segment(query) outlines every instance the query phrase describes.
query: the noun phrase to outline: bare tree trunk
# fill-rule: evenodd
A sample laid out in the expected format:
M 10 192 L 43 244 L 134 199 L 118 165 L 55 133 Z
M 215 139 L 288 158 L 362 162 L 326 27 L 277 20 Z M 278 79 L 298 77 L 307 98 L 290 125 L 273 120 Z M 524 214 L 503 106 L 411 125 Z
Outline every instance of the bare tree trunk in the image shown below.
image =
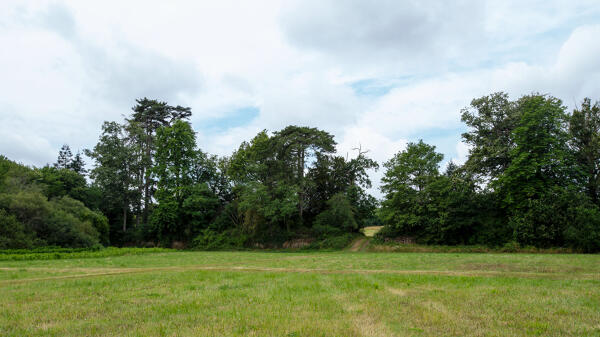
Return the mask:
M 125 205 L 123 208 L 123 232 L 125 232 L 127 228 L 126 224 L 127 222 L 127 208 Z
M 299 189 L 300 187 L 299 196 L 299 215 L 301 222 L 303 218 L 303 210 L 304 206 L 303 202 L 304 194 L 304 149 L 303 149 L 298 152 L 298 166 L 299 174 L 298 172 L 299 180 Z
M 151 180 L 148 172 L 152 162 L 151 157 L 151 134 L 147 124 L 146 139 L 146 159 L 148 162 L 143 164 L 148 164 L 148 167 L 144 168 L 144 199 L 143 222 L 147 224 L 149 209 L 150 199 L 150 182 Z M 147 118 L 145 123 L 148 123 Z

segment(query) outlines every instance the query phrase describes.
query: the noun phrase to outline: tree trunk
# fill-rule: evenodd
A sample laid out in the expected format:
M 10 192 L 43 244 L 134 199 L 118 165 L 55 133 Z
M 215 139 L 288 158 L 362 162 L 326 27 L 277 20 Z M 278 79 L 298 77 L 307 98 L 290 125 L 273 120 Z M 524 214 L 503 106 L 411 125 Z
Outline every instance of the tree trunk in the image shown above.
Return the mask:
M 143 163 L 148 167 L 144 167 L 144 199 L 143 222 L 147 223 L 148 219 L 149 209 L 150 199 L 151 201 L 150 192 L 150 184 L 151 180 L 148 172 L 152 164 L 151 153 L 151 132 L 148 125 L 146 125 L 146 163 Z M 146 118 L 146 124 L 148 121 Z
M 125 205 L 123 208 L 123 232 L 126 232 L 127 225 L 126 227 L 127 219 L 127 208 Z
M 301 149 L 298 154 L 298 165 L 299 175 L 298 173 L 299 181 L 299 189 L 300 187 L 299 196 L 299 215 L 301 222 L 303 218 L 303 210 L 304 204 L 303 206 L 304 190 L 304 149 Z

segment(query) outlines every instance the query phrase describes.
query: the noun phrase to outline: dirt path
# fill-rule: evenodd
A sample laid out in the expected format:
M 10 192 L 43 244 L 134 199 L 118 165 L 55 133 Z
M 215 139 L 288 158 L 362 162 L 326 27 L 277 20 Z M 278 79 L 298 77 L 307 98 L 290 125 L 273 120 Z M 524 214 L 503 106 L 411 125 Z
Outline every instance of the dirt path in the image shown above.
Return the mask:
M 356 240 L 355 240 L 348 250 L 354 252 L 362 251 L 365 249 L 369 242 L 369 239 L 367 238 L 360 238 Z

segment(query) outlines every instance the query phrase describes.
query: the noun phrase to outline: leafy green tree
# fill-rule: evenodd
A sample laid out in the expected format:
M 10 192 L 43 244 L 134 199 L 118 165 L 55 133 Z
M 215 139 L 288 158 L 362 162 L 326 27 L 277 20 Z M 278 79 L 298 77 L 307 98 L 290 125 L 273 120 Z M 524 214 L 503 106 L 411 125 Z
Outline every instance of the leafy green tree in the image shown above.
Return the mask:
M 82 222 L 89 224 L 93 227 L 98 234 L 97 238 L 102 245 L 108 246 L 110 242 L 109 232 L 110 230 L 107 218 L 102 213 L 95 211 L 93 211 L 88 208 L 81 202 L 66 196 L 54 200 L 55 208 L 59 209 L 73 215 Z M 96 236 L 95 232 L 93 235 Z
M 19 223 L 23 225 L 25 235 L 33 237 L 33 246 L 52 245 L 70 247 L 89 247 L 99 243 L 100 235 L 92 222 L 80 215 L 90 211 L 83 204 L 68 197 L 57 198 L 49 201 L 43 194 L 36 190 L 36 186 L 32 186 L 17 193 L 0 196 L 0 208 L 4 210 Z M 72 207 L 65 208 L 65 203 L 76 204 L 76 210 Z M 15 221 L 9 220 L 13 225 Z M 100 214 L 95 214 L 101 218 Z
M 382 191 L 385 193 L 393 193 L 398 190 L 404 188 L 409 188 L 421 192 L 428 183 L 439 175 L 439 165 L 443 158 L 442 154 L 435 152 L 435 147 L 427 144 L 421 140 L 417 143 L 408 143 L 406 149 L 396 154 L 394 157 L 384 164 L 386 171 L 382 180 Z
M 368 170 L 374 169 L 378 169 L 378 164 L 371 159 L 366 157 L 364 153 L 359 152 L 359 155 L 355 158 L 348 160 L 341 156 L 337 156 L 318 154 L 315 162 L 308 172 L 307 177 L 307 189 L 308 209 L 311 216 L 316 216 L 327 208 L 327 201 L 331 199 L 335 194 L 344 193 L 351 204 L 355 209 L 355 220 L 361 228 L 368 222 L 376 221 L 375 216 L 375 212 L 378 203 L 375 198 L 369 195 L 365 192 L 365 188 L 371 188 L 371 182 L 368 175 Z
M 521 244 L 543 246 L 557 245 L 563 242 L 563 225 L 558 222 L 566 220 L 553 215 L 553 210 L 559 208 L 557 204 L 558 196 L 565 195 L 567 189 L 572 189 L 577 176 L 573 156 L 568 147 L 568 117 L 560 100 L 551 96 L 539 95 L 528 95 L 517 101 L 521 116 L 518 126 L 513 130 L 514 147 L 510 152 L 511 163 L 493 185 L 501 197 L 509 218 L 508 226 L 513 230 L 514 239 Z
M 426 243 L 443 244 L 471 244 L 476 233 L 482 226 L 481 212 L 486 209 L 481 204 L 477 192 L 477 185 L 470 175 L 466 173 L 457 166 L 449 165 L 444 175 L 440 175 L 431 181 L 424 189 L 422 199 L 424 201 L 422 209 L 423 215 L 424 231 L 420 233 L 419 240 Z
M 509 151 L 510 163 L 499 178 L 495 185 L 503 196 L 505 203 L 509 208 L 516 209 L 527 207 L 528 200 L 535 199 L 554 186 L 564 186 L 570 183 L 570 173 L 573 167 L 568 147 L 567 118 L 564 107 L 559 99 L 542 95 L 523 96 L 518 102 L 521 118 L 517 126 L 513 131 L 514 147 Z
M 336 144 L 333 138 L 333 136 L 326 132 L 315 128 L 292 126 L 287 127 L 274 133 L 272 140 L 277 152 L 277 161 L 285 165 L 281 171 L 281 177 L 293 177 L 292 184 L 299 186 L 298 195 L 298 207 L 300 220 L 302 221 L 304 211 L 306 203 L 306 183 L 305 179 L 306 161 L 318 154 L 334 153 Z
M 156 154 L 156 165 L 152 172 L 158 179 L 158 194 L 168 194 L 174 197 L 177 201 L 182 201 L 183 189 L 192 184 L 192 172 L 197 153 L 196 149 L 195 134 L 190 124 L 181 120 L 177 120 L 170 128 L 169 126 L 158 129 L 156 143 L 157 147 Z
M 94 185 L 100 189 L 102 198 L 102 204 L 101 209 L 108 218 L 111 224 L 116 224 L 119 220 L 121 223 L 121 232 L 127 232 L 128 215 L 131 213 L 131 204 L 140 197 L 135 188 L 133 179 L 135 172 L 135 167 L 132 167 L 133 150 L 127 143 L 125 131 L 123 126 L 115 122 L 104 122 L 100 138 L 93 150 L 86 150 L 86 154 L 95 161 L 94 168 L 90 171 L 90 176 L 94 181 Z M 117 235 L 117 229 L 112 232 L 111 242 L 120 242 L 120 239 Z
M 201 150 L 197 150 L 192 168 L 192 181 L 196 184 L 206 184 L 213 194 L 217 196 L 221 203 L 229 202 L 233 199 L 232 189 L 232 185 L 226 173 L 228 164 L 228 158 L 220 158 L 215 155 L 208 155 Z
M 186 197 L 183 201 L 181 206 L 181 210 L 183 213 L 183 221 L 186 225 L 184 229 L 184 234 L 187 237 L 196 235 L 209 226 L 214 220 L 221 208 L 221 204 L 218 198 L 205 182 L 186 187 L 185 193 Z
M 443 158 L 442 154 L 435 152 L 435 146 L 427 145 L 421 140 L 417 143 L 408 143 L 406 149 L 398 153 L 394 157 L 384 164 L 386 171 L 382 180 L 381 190 L 386 194 L 381 207 L 380 213 L 383 223 L 388 228 L 383 232 L 390 236 L 399 235 L 417 236 L 422 234 L 426 225 L 426 213 L 424 209 L 426 201 L 424 190 L 430 183 L 439 177 L 439 165 Z
M 156 165 L 151 172 L 157 179 L 157 188 L 156 197 L 158 202 L 157 211 L 160 218 L 154 218 L 152 222 L 159 227 L 159 231 L 162 241 L 168 240 L 181 239 L 189 229 L 186 225 L 183 213 L 183 204 L 187 196 L 188 187 L 192 185 L 192 172 L 197 153 L 196 149 L 195 136 L 190 124 L 178 119 L 172 126 L 166 126 L 158 129 L 156 137 Z
M 204 157 L 202 152 L 196 149 L 195 134 L 189 123 L 182 120 L 176 120 L 172 126 L 166 126 L 158 129 L 156 137 L 156 152 L 155 156 L 156 164 L 152 172 L 157 180 L 157 187 L 156 196 L 158 204 L 152 216 L 152 221 L 157 228 L 161 241 L 166 242 L 176 240 L 188 241 L 210 225 L 216 216 L 217 211 L 221 209 L 219 198 L 209 186 L 213 181 L 215 173 L 211 161 Z
M 24 225 L 17 220 L 15 216 L 10 214 L 5 209 L 0 209 L 0 249 L 25 249 L 32 248 L 34 240 L 31 232 L 26 232 Z
M 585 98 L 580 108 L 574 110 L 569 122 L 570 142 L 571 147 L 582 175 L 583 184 L 588 195 L 594 203 L 599 204 L 600 182 L 600 103 L 591 104 L 591 99 Z
M 356 185 L 348 188 L 345 195 L 355 211 L 354 216 L 359 228 L 366 227 L 364 226 L 380 225 L 380 220 L 376 214 L 379 204 L 376 198 L 369 194 L 362 188 Z
M 494 179 L 506 170 L 512 159 L 509 152 L 514 148 L 513 130 L 517 127 L 521 117 L 521 111 L 516 101 L 510 101 L 506 93 L 499 92 L 473 100 L 469 108 L 463 109 L 461 119 L 470 128 L 469 132 L 463 133 L 462 137 L 470 147 L 470 154 L 466 163 L 466 168 L 472 172 Z
M 227 175 L 232 181 L 237 186 L 243 185 L 249 182 L 259 182 L 264 184 L 268 184 L 272 180 L 276 178 L 275 169 L 275 154 L 273 150 L 272 142 L 266 130 L 260 132 L 249 142 L 244 141 L 232 155 L 228 161 L 226 171 Z
M 355 219 L 355 211 L 350 202 L 342 192 L 334 195 L 331 199 L 327 201 L 327 209 L 319 214 L 316 218 L 314 226 L 315 232 L 322 236 L 326 236 L 358 231 L 359 227 Z
M 143 196 L 143 205 L 142 220 L 146 224 L 150 212 L 155 183 L 152 177 L 151 172 L 154 165 L 154 155 L 156 150 L 155 141 L 157 130 L 163 127 L 172 125 L 174 121 L 189 119 L 191 115 L 191 109 L 187 107 L 175 106 L 171 106 L 164 102 L 145 98 L 136 100 L 136 105 L 132 108 L 133 114 L 127 120 L 126 129 L 128 133 L 128 139 L 134 152 L 135 157 L 138 162 L 136 176 L 137 174 L 138 194 Z
M 67 195 L 73 198 L 81 201 L 87 203 L 89 199 L 87 182 L 82 175 L 69 169 L 60 169 L 50 166 L 46 166 L 36 170 L 39 174 L 37 181 L 43 186 L 44 194 L 50 199 Z

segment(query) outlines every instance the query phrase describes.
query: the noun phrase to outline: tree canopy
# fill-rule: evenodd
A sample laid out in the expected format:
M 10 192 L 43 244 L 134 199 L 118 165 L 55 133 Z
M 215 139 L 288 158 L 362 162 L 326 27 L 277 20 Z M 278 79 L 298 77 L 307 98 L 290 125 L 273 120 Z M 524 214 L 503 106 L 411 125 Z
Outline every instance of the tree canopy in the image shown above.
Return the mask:
M 586 99 L 571 112 L 556 97 L 534 93 L 512 100 L 506 93 L 498 92 L 472 100 L 470 105 L 460 112 L 467 129 L 461 136 L 470 149 L 465 163 L 447 162 L 436 147 L 421 140 L 409 142 L 382 165 L 384 170 L 380 186 L 383 196 L 380 201 L 370 194 L 372 173 L 380 166 L 359 143 L 354 156 L 337 154 L 335 136 L 316 127 L 290 125 L 280 130 L 263 130 L 244 142 L 230 155 L 221 157 L 204 152 L 190 123 L 192 112 L 190 108 L 146 98 L 139 99 L 124 121 L 104 121 L 96 146 L 74 155 L 68 143 L 61 146 L 55 164 L 36 168 L 22 165 L 0 156 L 0 248 L 29 248 L 47 245 L 86 247 L 102 245 L 124 245 L 192 247 L 207 249 L 253 247 L 280 247 L 295 240 L 312 243 L 312 247 L 323 247 L 332 242 L 345 244 L 366 225 L 385 225 L 377 239 L 414 241 L 419 243 L 451 245 L 470 244 L 549 247 L 564 247 L 587 252 L 600 251 L 600 104 Z

